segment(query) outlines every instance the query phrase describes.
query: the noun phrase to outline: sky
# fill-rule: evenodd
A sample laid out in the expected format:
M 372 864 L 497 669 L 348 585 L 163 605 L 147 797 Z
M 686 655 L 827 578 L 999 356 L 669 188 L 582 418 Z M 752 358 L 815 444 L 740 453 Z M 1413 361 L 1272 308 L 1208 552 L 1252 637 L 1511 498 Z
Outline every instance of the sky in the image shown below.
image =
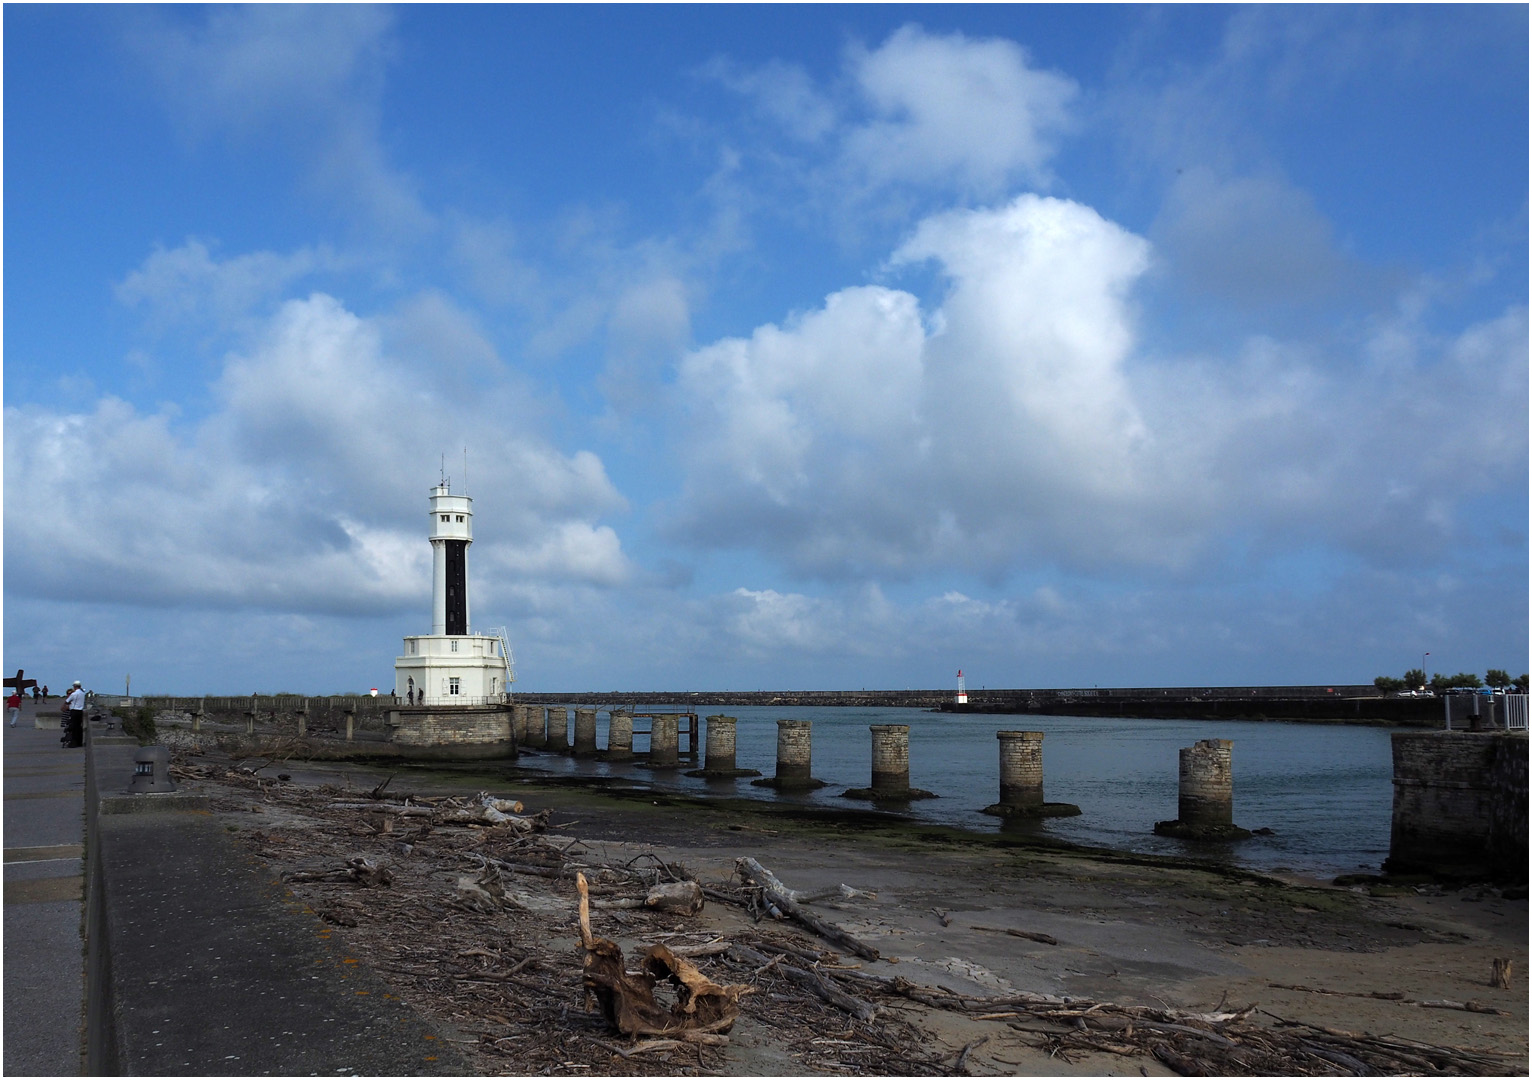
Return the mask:
M 507 628 L 520 691 L 928 688 L 1003 687 L 1356 684 L 1421 665 L 1443 672 L 1528 669 L 1528 9 L 1524 6 L 628 6 L 179 7 L 6 5 L 4 19 L 4 665 L 50 682 L 153 694 L 337 693 L 389 686 L 402 637 L 431 629 L 427 492 L 444 475 L 475 500 L 469 568 L 472 629 Z

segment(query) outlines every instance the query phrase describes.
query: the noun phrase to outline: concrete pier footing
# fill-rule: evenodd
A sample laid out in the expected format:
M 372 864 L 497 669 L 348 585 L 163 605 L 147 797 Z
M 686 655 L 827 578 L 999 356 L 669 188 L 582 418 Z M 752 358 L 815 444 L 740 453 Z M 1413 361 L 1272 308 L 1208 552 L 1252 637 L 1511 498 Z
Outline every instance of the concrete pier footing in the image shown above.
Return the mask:
M 1032 818 L 1080 815 L 1079 806 L 1066 803 L 1047 803 L 1044 799 L 1042 748 L 1044 733 L 1029 731 L 997 731 L 1000 773 L 999 786 L 999 802 L 984 808 L 983 813 L 1008 818 Z
M 597 753 L 597 711 L 593 708 L 577 708 L 575 712 L 574 725 L 574 742 L 573 751 L 577 756 L 593 755 Z
M 673 714 L 660 714 L 651 717 L 650 750 L 646 764 L 653 768 L 679 768 L 679 732 L 678 717 Z
M 1233 824 L 1232 740 L 1206 739 L 1179 751 L 1179 769 L 1178 818 L 1173 821 L 1157 822 L 1154 829 L 1157 834 L 1196 840 L 1224 840 L 1248 838 L 1252 833 Z
M 608 738 L 605 756 L 608 761 L 624 761 L 633 759 L 633 725 L 632 716 L 625 710 L 618 709 L 610 713 Z
M 780 790 L 806 790 L 824 786 L 824 782 L 811 777 L 812 753 L 812 722 L 804 720 L 778 719 L 776 775 L 772 777 L 752 781 L 752 785 L 776 787 Z
M 736 768 L 736 748 L 737 718 L 724 715 L 712 715 L 705 718 L 705 754 L 703 768 L 689 771 L 686 776 L 708 778 L 725 779 L 761 775 L 758 770 Z
M 551 751 L 564 752 L 570 750 L 568 709 L 564 707 L 547 706 L 545 710 L 546 718 L 546 748 Z
M 870 725 L 871 741 L 871 787 L 861 789 L 849 789 L 841 797 L 877 800 L 904 800 L 936 797 L 932 792 L 911 788 L 909 782 L 909 725 L 905 724 Z

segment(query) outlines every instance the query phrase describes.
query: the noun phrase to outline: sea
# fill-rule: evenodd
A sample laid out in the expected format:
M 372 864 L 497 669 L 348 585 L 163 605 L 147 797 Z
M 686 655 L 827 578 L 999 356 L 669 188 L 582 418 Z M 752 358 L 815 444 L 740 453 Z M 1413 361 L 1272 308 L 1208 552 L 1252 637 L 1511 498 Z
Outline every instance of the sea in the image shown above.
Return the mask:
M 1146 719 L 954 714 L 915 709 L 826 707 L 712 707 L 702 713 L 717 712 L 738 717 L 736 764 L 774 775 L 778 718 L 812 721 L 812 774 L 828 785 L 810 793 L 783 794 L 739 780 L 723 781 L 684 777 L 685 766 L 673 772 L 546 754 L 526 758 L 528 766 L 557 773 L 624 776 L 680 792 L 792 801 L 820 807 L 870 809 L 871 804 L 840 797 L 841 791 L 870 785 L 871 724 L 909 724 L 911 785 L 939 796 L 899 805 L 897 812 L 919 821 L 990 834 L 1018 829 L 1083 845 L 1211 860 L 1262 871 L 1318 878 L 1378 870 L 1388 853 L 1392 805 L 1392 767 L 1389 728 L 1262 721 Z M 1233 843 L 1194 843 L 1154 835 L 1154 822 L 1177 817 L 1179 750 L 1209 737 L 1233 740 L 1234 823 L 1247 829 L 1270 829 L 1272 833 Z M 980 812 L 998 799 L 998 730 L 1041 730 L 1045 799 L 1079 805 L 1082 815 L 1016 826 Z M 598 746 L 606 746 L 606 712 L 598 716 Z M 635 751 L 647 751 L 648 736 L 635 734 Z M 684 711 L 678 707 L 646 706 L 642 711 Z

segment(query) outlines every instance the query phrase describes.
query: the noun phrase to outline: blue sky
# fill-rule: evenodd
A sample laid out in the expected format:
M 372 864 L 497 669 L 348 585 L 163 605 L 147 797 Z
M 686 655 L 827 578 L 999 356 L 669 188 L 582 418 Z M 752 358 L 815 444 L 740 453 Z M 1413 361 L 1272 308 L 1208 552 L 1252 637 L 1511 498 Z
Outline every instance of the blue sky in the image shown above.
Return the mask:
M 426 494 L 442 467 L 476 499 L 471 582 L 474 629 L 509 628 L 522 690 L 834 688 L 976 686 L 1352 683 L 1419 664 L 1443 671 L 1528 668 L 1528 17 L 1526 7 L 337 7 L 9 6 L 4 9 L 5 661 L 49 680 L 167 693 L 334 692 L 388 685 L 401 637 L 430 629 Z

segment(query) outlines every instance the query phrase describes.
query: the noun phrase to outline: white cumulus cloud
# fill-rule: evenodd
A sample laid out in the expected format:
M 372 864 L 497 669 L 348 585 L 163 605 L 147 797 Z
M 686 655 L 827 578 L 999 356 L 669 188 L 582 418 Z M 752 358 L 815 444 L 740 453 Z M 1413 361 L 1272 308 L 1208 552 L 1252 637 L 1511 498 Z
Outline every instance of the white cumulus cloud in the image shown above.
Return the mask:
M 1524 475 L 1526 456 L 1527 323 L 1521 306 L 1445 339 L 1408 325 L 1376 328 L 1395 353 L 1401 335 L 1412 340 L 1411 361 L 1382 369 L 1355 361 L 1376 351 L 1367 337 L 1325 347 L 1254 336 L 1224 356 L 1148 356 L 1140 348 L 1133 289 L 1154 259 L 1148 243 L 1076 202 L 1025 195 L 995 208 L 942 213 L 922 221 L 891 258 L 893 267 L 933 259 L 948 285 L 937 309 L 924 313 L 914 295 L 880 286 L 834 292 L 820 309 L 694 350 L 680 364 L 677 390 L 693 418 L 684 446 L 688 481 L 677 533 L 702 546 L 752 548 L 802 574 L 836 578 L 960 569 L 994 578 L 1038 563 L 1097 573 L 1132 567 L 1214 574 L 1235 538 L 1251 553 L 1316 545 L 1392 559 L 1441 547 L 1463 527 L 1454 508 L 1464 499 Z
M 510 580 L 576 580 L 606 585 L 624 580 L 630 569 L 615 532 L 598 519 L 625 506 L 597 457 L 585 450 L 566 455 L 513 421 L 519 402 L 501 389 L 470 395 L 443 394 L 431 366 L 401 362 L 386 350 L 378 321 L 358 317 L 328 295 L 284 303 L 243 349 L 230 355 L 213 390 L 214 410 L 195 422 L 169 412 L 146 414 L 113 397 L 72 413 L 26 405 L 6 409 L 7 574 L 16 595 L 330 613 L 388 612 L 419 602 L 430 587 L 425 521 L 426 493 L 443 452 L 461 490 L 460 449 L 471 445 L 478 524 L 491 543 L 526 557 L 482 559 Z M 17 509 L 64 504 L 64 520 Z M 441 311 L 427 303 L 425 326 L 439 324 Z M 435 363 L 448 369 L 460 360 L 449 353 Z M 397 317 L 408 323 L 418 304 Z

